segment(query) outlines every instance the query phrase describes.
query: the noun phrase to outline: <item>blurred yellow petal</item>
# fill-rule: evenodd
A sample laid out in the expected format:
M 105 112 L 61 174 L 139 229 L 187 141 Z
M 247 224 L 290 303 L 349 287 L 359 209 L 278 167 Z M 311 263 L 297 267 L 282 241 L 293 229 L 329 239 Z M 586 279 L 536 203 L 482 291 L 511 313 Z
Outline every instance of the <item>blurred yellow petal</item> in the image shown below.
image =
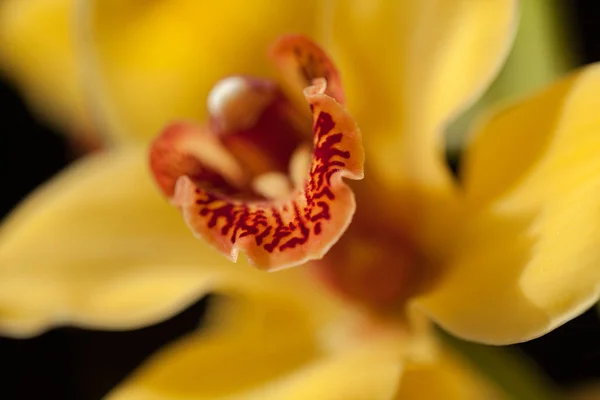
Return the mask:
M 508 51 L 515 29 L 517 2 L 513 0 L 472 1 L 464 0 L 391 1 L 354 0 L 350 2 L 339 1 L 332 18 L 333 27 L 332 54 L 341 71 L 350 109 L 365 133 L 365 144 L 369 161 L 369 173 L 377 175 L 391 183 L 398 183 L 410 179 L 416 179 L 426 186 L 435 186 L 448 180 L 444 159 L 444 145 L 442 133 L 445 124 L 477 97 L 497 72 Z
M 535 0 L 521 0 L 519 4 L 519 20 L 517 33 L 509 55 L 499 74 L 485 93 L 473 106 L 450 125 L 447 130 L 448 151 L 454 155 L 459 154 L 463 147 L 466 135 L 473 121 L 478 119 L 492 106 L 528 95 L 550 84 L 582 62 L 577 50 L 572 44 L 575 39 L 575 33 L 571 26 L 570 4 L 560 0 L 539 1 Z
M 318 340 L 319 330 L 307 331 L 287 314 L 283 312 L 279 325 L 265 324 L 263 331 L 254 335 L 242 335 L 231 332 L 218 331 L 191 335 L 162 350 L 121 386 L 108 396 L 108 400 L 202 400 L 206 399 L 299 400 L 311 399 L 328 400 L 391 400 L 397 388 L 401 372 L 401 363 L 397 353 L 387 342 L 364 344 L 342 353 L 326 354 L 320 347 Z
M 115 140 L 152 138 L 169 122 L 175 119 L 195 119 L 201 121 L 206 117 L 206 100 L 211 87 L 219 80 L 231 74 L 265 76 L 272 72 L 266 55 L 269 45 L 280 35 L 288 32 L 313 34 L 322 26 L 316 1 L 281 2 L 274 0 L 253 1 L 251 6 L 243 0 L 211 1 L 186 0 L 164 1 L 115 1 L 91 1 L 91 42 L 82 54 L 94 62 L 86 64 L 94 68 L 95 91 L 110 125 Z
M 600 106 L 600 65 L 593 65 L 570 76 L 541 92 L 492 116 L 483 126 L 468 148 L 464 163 L 464 188 L 466 200 L 466 219 L 455 243 L 456 250 L 446 266 L 445 276 L 422 302 L 438 322 L 450 331 L 464 338 L 499 344 L 527 340 L 543 334 L 576 316 L 598 301 L 600 289 L 600 233 L 597 222 L 600 218 L 600 117 L 598 113 Z
M 499 0 L 475 2 L 466 0 L 388 1 L 353 0 L 350 4 L 340 1 L 333 20 L 333 56 L 341 70 L 349 106 L 364 132 L 370 169 L 390 182 L 411 178 L 425 180 L 425 185 L 435 185 L 447 179 L 443 158 L 444 146 L 441 132 L 445 124 L 477 97 L 497 72 L 508 51 L 515 28 L 516 0 Z
M 317 399 L 332 400 L 375 400 L 392 399 L 397 387 L 401 372 L 401 360 L 385 348 L 379 349 L 373 344 L 365 344 L 363 348 L 355 349 L 343 354 L 320 360 L 298 372 L 285 381 L 268 389 L 254 397 L 255 399 L 292 400 Z
M 350 2 L 339 1 L 332 18 L 333 32 L 330 52 L 341 72 L 349 108 L 363 132 L 367 164 L 364 180 L 353 184 L 358 209 L 353 221 L 366 221 L 374 226 L 381 224 L 394 228 L 393 240 L 398 243 L 411 242 L 409 252 L 420 258 L 419 273 L 426 281 L 451 244 L 447 238 L 459 218 L 459 196 L 446 164 L 443 132 L 447 124 L 476 98 L 497 72 L 509 49 L 515 30 L 517 2 L 513 0 L 498 0 L 475 2 L 465 0 L 402 2 L 354 0 Z M 429 286 L 429 282 L 414 282 L 411 288 Z
M 238 329 L 200 331 L 161 350 L 109 396 L 107 400 L 180 400 L 229 399 L 261 400 L 265 399 L 290 400 L 317 399 L 321 400 L 434 399 L 491 399 L 500 398 L 499 392 L 465 360 L 446 349 L 431 352 L 431 346 L 427 346 L 426 353 L 411 351 L 412 342 L 408 338 L 402 339 L 371 334 L 335 352 L 323 347 L 322 338 L 327 336 L 327 325 L 306 325 L 301 313 L 290 315 L 290 309 L 282 309 L 266 320 L 262 328 L 249 334 L 240 334 Z M 270 307 L 275 304 L 267 301 L 262 306 Z M 345 335 L 350 336 L 347 329 Z
M 221 289 L 226 292 L 266 290 L 266 285 L 290 291 L 292 286 L 283 287 L 285 280 L 256 272 L 245 263 L 234 265 L 191 235 L 176 211 L 164 201 L 152 183 L 147 165 L 145 148 L 128 148 L 89 158 L 75 165 L 35 193 L 17 209 L 0 230 L 0 330 L 7 334 L 22 336 L 35 334 L 51 325 L 73 323 L 89 327 L 130 328 L 152 323 L 171 315 L 192 302 L 207 291 Z
M 404 366 L 402 378 L 396 400 L 442 399 L 447 400 L 490 400 L 503 398 L 495 387 L 478 373 L 475 367 L 449 350 L 442 350 L 438 356 L 430 362 L 423 361 L 417 362 L 407 362 Z
M 167 122 L 178 117 L 191 117 L 202 119 L 205 115 L 205 101 L 209 88 L 219 79 L 231 73 L 266 74 L 269 70 L 265 55 L 267 47 L 278 35 L 288 32 L 318 33 L 323 24 L 315 1 L 307 1 L 282 4 L 273 0 L 262 0 L 252 4 L 253 18 L 246 18 L 248 5 L 240 0 L 217 2 L 183 0 L 150 2 L 134 0 L 90 2 L 94 13 L 93 34 L 99 45 L 97 59 L 88 37 L 83 32 L 88 21 L 79 12 L 76 0 L 8 0 L 0 3 L 0 70 L 18 85 L 37 112 L 69 134 L 89 134 L 98 122 L 107 123 L 108 133 L 114 140 L 150 138 Z M 121 125 L 113 119 L 113 106 L 120 107 L 118 118 Z M 98 117 L 100 121 L 92 121 L 92 111 Z M 91 97 L 96 100 L 91 105 L 87 100 Z M 95 60 L 86 60 L 91 54 Z
M 62 130 L 74 134 L 90 133 L 91 127 L 89 116 L 86 112 L 81 80 L 74 51 L 75 45 L 71 27 L 71 11 L 75 0 L 7 0 L 0 2 L 0 71 L 13 81 L 22 91 L 34 109 Z

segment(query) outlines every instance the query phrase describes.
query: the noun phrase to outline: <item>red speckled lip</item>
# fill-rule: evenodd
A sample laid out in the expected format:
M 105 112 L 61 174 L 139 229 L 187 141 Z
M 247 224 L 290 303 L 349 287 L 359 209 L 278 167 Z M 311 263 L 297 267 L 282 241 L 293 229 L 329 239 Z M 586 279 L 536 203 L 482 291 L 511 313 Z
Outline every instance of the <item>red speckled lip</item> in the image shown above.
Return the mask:
M 323 257 L 349 226 L 356 208 L 353 192 L 344 182 L 343 178 L 357 180 L 363 178 L 364 153 L 360 132 L 353 118 L 334 96 L 343 99 L 340 81 L 334 66 L 317 46 L 304 37 L 292 36 L 283 38 L 275 48 L 285 61 L 286 68 L 293 67 L 295 59 L 300 76 L 312 79 L 310 85 L 303 90 L 304 98 L 312 115 L 312 129 L 313 155 L 306 178 L 286 195 L 269 200 L 254 194 L 249 190 L 247 173 L 230 153 L 221 157 L 214 157 L 221 149 L 214 139 L 217 135 L 207 138 L 202 129 L 190 124 L 177 124 L 177 129 L 168 127 L 155 142 L 151 150 L 151 167 L 158 183 L 174 205 L 180 209 L 187 224 L 195 235 L 208 242 L 236 262 L 240 250 L 246 254 L 250 262 L 261 269 L 270 270 L 285 268 Z M 328 79 L 312 75 L 321 73 L 329 77 L 335 85 L 334 90 L 328 90 Z M 303 64 L 307 58 L 313 60 L 308 67 Z M 191 151 L 190 144 L 196 146 L 196 151 Z
M 356 207 L 353 193 L 341 178 L 359 179 L 363 177 L 364 152 L 362 148 L 360 132 L 353 119 L 337 101 L 325 94 L 326 82 L 321 78 L 317 84 L 305 90 L 305 95 L 313 113 L 314 153 L 308 178 L 303 187 L 297 189 L 287 198 L 276 201 L 247 201 L 233 200 L 224 195 L 211 192 L 199 187 L 187 175 L 178 179 L 173 202 L 180 207 L 187 223 L 195 233 L 212 244 L 236 261 L 239 250 L 244 251 L 251 262 L 261 269 L 278 269 L 300 264 L 312 259 L 320 259 L 339 238 L 350 223 Z

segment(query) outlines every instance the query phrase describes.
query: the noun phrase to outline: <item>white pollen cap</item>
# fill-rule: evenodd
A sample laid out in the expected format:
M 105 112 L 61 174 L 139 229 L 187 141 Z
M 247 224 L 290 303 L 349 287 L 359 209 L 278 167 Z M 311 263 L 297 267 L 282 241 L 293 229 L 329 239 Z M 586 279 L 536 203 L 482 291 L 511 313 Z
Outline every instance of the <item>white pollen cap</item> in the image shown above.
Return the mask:
M 244 78 L 238 76 L 234 76 L 223 79 L 216 83 L 209 93 L 207 101 L 208 105 L 208 109 L 210 113 L 216 116 L 220 113 L 224 106 L 242 96 L 250 89 L 249 85 Z
M 238 76 L 232 76 L 217 82 L 208 95 L 207 104 L 208 110 L 211 116 L 216 119 L 219 129 L 226 132 L 247 129 L 253 126 L 257 121 L 268 104 L 273 100 L 274 90 L 269 90 L 268 86 L 255 83 L 249 78 Z

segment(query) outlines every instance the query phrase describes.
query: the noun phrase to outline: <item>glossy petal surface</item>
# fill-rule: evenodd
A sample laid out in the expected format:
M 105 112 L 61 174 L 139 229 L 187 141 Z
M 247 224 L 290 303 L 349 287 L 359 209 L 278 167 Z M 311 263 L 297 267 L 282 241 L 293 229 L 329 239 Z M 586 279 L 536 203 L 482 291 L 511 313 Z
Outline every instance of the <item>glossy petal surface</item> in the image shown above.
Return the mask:
M 432 293 L 424 298 L 423 304 L 440 324 L 452 332 L 465 338 L 492 343 L 511 343 L 530 339 L 543 334 L 574 317 L 596 302 L 600 291 L 600 233 L 596 221 L 600 220 L 600 123 L 599 110 L 600 67 L 594 64 L 558 82 L 544 91 L 498 112 L 483 124 L 468 148 L 464 164 L 465 218 L 455 246 L 455 253 L 449 258 L 446 273 Z

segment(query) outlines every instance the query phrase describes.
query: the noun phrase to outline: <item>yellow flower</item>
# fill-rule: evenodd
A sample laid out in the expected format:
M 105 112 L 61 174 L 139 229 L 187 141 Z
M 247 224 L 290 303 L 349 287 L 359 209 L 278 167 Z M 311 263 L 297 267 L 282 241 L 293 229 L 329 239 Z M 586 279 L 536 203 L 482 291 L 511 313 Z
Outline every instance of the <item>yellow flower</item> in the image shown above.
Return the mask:
M 465 338 L 492 343 L 511 343 L 541 335 L 585 309 L 598 299 L 597 234 L 594 226 L 598 164 L 595 160 L 595 92 L 600 80 L 598 67 L 590 67 L 509 108 L 497 112 L 483 123 L 466 150 L 460 183 L 454 180 L 443 159 L 443 128 L 480 93 L 500 67 L 514 29 L 515 0 L 480 2 L 436 0 L 417 2 L 352 1 L 332 3 L 331 10 L 311 1 L 282 5 L 274 0 L 255 2 L 249 19 L 237 1 L 201 3 L 196 0 L 111 2 L 93 3 L 93 52 L 81 47 L 95 67 L 82 69 L 94 83 L 97 111 L 108 116 L 109 134 L 115 143 L 150 138 L 171 119 L 206 119 L 204 103 L 213 84 L 229 74 L 265 76 L 268 69 L 264 48 L 283 32 L 305 33 L 325 45 L 338 65 L 345 85 L 348 108 L 361 126 L 367 166 L 365 179 L 352 186 L 357 204 L 353 223 L 319 266 L 311 265 L 340 293 L 392 325 L 407 303 L 424 311 L 449 331 Z M 264 293 L 263 282 L 286 299 L 296 292 L 282 281 L 290 274 L 293 287 L 306 269 L 269 275 L 226 262 L 225 258 L 190 236 L 174 211 L 157 195 L 145 165 L 145 150 L 134 145 L 80 162 L 26 201 L 5 224 L 0 234 L 0 328 L 15 335 L 31 335 L 57 323 L 75 323 L 90 327 L 131 328 L 163 319 L 208 291 L 251 299 Z M 383 372 L 365 378 L 362 394 L 382 389 L 381 399 L 395 394 L 401 360 L 411 360 L 384 336 L 352 351 L 339 352 L 331 361 L 320 343 L 301 352 L 319 362 L 310 366 L 272 344 L 290 372 L 305 364 L 308 369 L 284 378 L 292 385 L 306 379 L 331 381 L 356 365 L 377 365 Z M 37 28 L 24 22 L 20 2 L 4 2 L 0 18 L 8 21 L 0 35 L 0 55 L 25 87 L 44 102 L 54 98 L 60 112 L 69 113 L 74 102 L 68 93 L 55 93 L 55 82 L 35 83 L 45 73 L 27 59 L 17 38 L 28 47 L 46 43 Z M 134 382 L 133 395 L 145 398 L 172 379 L 161 369 L 173 364 L 168 355 L 160 356 L 155 368 Z M 63 2 L 31 1 L 29 7 L 57 18 L 71 8 Z M 262 345 L 266 334 L 232 336 L 231 349 Z M 303 287 L 300 301 L 311 321 L 313 311 L 329 308 L 323 300 L 312 301 Z M 302 340 L 320 335 L 324 320 L 307 323 Z M 290 386 L 275 383 L 270 393 L 281 399 Z M 69 115 L 75 127 L 85 125 L 85 111 Z M 285 305 L 282 319 L 295 309 L 287 300 L 264 303 Z M 443 374 L 440 359 L 433 357 L 432 374 Z M 274 371 L 256 371 L 260 379 L 272 381 Z M 332 368 L 332 377 L 317 372 L 324 362 Z M 187 341 L 172 351 L 187 354 Z M 378 297 L 384 285 L 393 296 Z M 294 338 L 285 331 L 277 338 Z M 388 384 L 369 381 L 389 378 Z
M 93 13 L 94 38 L 100 67 L 95 71 L 120 125 L 139 137 L 149 137 L 168 121 L 179 117 L 201 119 L 206 116 L 202 102 L 215 82 L 229 73 L 263 75 L 268 65 L 263 51 L 280 32 L 328 33 L 334 60 L 338 63 L 347 91 L 348 107 L 362 128 L 367 162 L 366 179 L 353 186 L 358 202 L 357 213 L 349 230 L 333 252 L 358 242 L 362 254 L 373 248 L 388 261 L 380 263 L 390 269 L 407 252 L 418 257 L 419 264 L 403 266 L 414 280 L 401 289 L 419 288 L 411 299 L 443 326 L 461 336 L 486 342 L 503 343 L 523 340 L 540 335 L 585 309 L 597 298 L 597 268 L 593 268 L 595 231 L 585 223 L 593 214 L 593 181 L 592 147 L 586 135 L 593 123 L 587 90 L 592 90 L 597 68 L 589 67 L 509 109 L 501 110 L 483 124 L 466 150 L 460 183 L 454 182 L 443 161 L 442 128 L 488 83 L 508 49 L 514 22 L 515 2 L 498 1 L 466 6 L 459 1 L 419 6 L 402 3 L 397 5 L 356 1 L 318 12 L 309 1 L 295 7 L 279 7 L 267 1 L 256 8 L 257 18 L 250 20 L 238 13 L 224 13 L 221 7 L 234 11 L 235 2 L 207 8 L 181 0 L 177 2 L 106 2 Z M 20 230 L 28 245 L 40 247 L 46 242 L 36 213 L 56 214 L 49 205 L 40 210 L 25 206 L 5 228 L 2 255 L 28 267 L 18 267 L 20 279 L 35 262 L 22 259 L 15 242 Z M 231 25 L 241 28 L 252 41 L 233 41 Z M 19 7 L 7 2 L 2 15 L 22 17 Z M 196 40 L 208 33 L 219 40 Z M 96 229 L 89 221 L 80 221 L 92 232 Z M 6 269 L 4 282 L 12 279 L 12 273 Z M 222 15 L 220 24 L 208 24 Z M 262 21 L 273 21 L 266 30 Z M 51 7 L 43 3 L 35 11 Z
M 440 347 L 426 331 L 411 332 L 388 325 L 381 333 L 368 331 L 362 314 L 328 296 L 300 268 L 269 274 L 251 268 L 242 261 L 235 264 L 192 237 L 167 204 L 157 195 L 144 162 L 147 156 L 142 147 L 125 147 L 118 150 L 92 156 L 76 164 L 29 199 L 5 226 L 5 244 L 12 252 L 2 252 L 2 265 L 8 273 L 0 285 L 2 296 L 2 332 L 18 336 L 27 336 L 57 324 L 69 323 L 90 328 L 128 329 L 149 324 L 173 314 L 207 292 L 217 293 L 230 302 L 218 303 L 208 316 L 208 327 L 162 350 L 111 395 L 110 399 L 162 399 L 271 398 L 389 399 L 396 393 L 402 393 L 402 399 L 419 398 L 430 391 L 444 393 L 446 398 L 467 399 L 492 398 L 486 395 L 496 389 L 474 372 L 469 364 L 451 351 Z M 32 252 L 32 243 L 39 244 Z

